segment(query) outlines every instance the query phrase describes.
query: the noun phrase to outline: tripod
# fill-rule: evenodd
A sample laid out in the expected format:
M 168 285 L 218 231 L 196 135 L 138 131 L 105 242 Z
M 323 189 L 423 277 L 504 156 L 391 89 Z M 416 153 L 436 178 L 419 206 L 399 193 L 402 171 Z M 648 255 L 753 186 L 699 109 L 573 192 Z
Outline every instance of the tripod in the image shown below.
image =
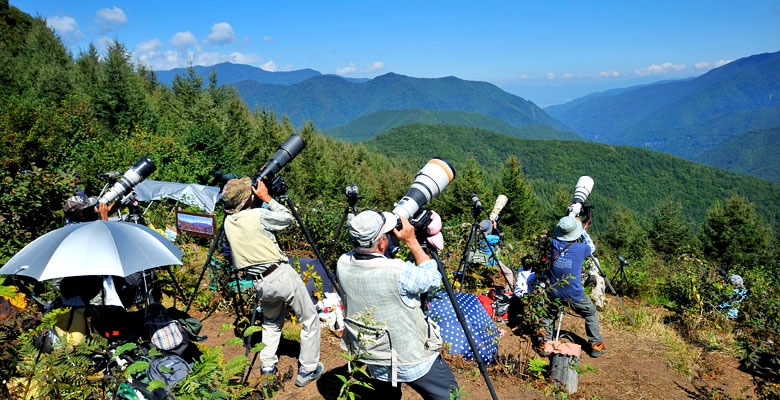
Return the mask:
M 332 254 L 333 248 L 341 233 L 343 226 L 350 211 L 355 215 L 357 214 L 357 210 L 356 206 L 357 200 L 364 198 L 363 196 L 358 196 L 357 193 L 358 188 L 357 185 L 347 185 L 347 203 L 334 233 L 330 240 L 330 243 L 326 252 L 326 254 L 329 258 Z
M 466 246 L 462 255 L 458 270 L 455 275 L 455 278 L 460 280 L 460 284 L 458 289 L 459 293 L 463 287 L 465 278 L 466 270 L 470 261 L 472 250 L 475 244 L 473 239 L 477 232 L 479 232 L 481 240 L 485 243 L 490 253 L 490 257 L 498 267 L 500 263 L 494 246 L 489 243 L 484 232 L 481 231 L 476 223 L 477 218 L 482 210 L 481 204 L 472 204 L 472 216 L 471 227 Z M 502 271 L 501 274 L 506 281 L 508 286 L 512 286 L 509 281 L 509 279 Z
M 615 272 L 612 279 L 614 281 L 620 275 L 620 282 L 621 294 L 625 296 L 625 287 L 627 283 L 627 279 L 625 270 L 624 266 L 628 266 L 628 262 L 622 257 L 618 255 L 618 259 L 620 263 L 618 268 Z
M 615 290 L 607 276 L 601 267 L 598 259 L 594 255 L 590 255 L 591 258 L 594 262 L 598 269 L 601 276 L 604 277 L 606 283 L 609 288 L 616 297 L 627 316 L 630 321 L 631 321 L 632 325 L 636 325 L 635 321 L 634 321 L 629 312 L 625 306 L 622 300 Z

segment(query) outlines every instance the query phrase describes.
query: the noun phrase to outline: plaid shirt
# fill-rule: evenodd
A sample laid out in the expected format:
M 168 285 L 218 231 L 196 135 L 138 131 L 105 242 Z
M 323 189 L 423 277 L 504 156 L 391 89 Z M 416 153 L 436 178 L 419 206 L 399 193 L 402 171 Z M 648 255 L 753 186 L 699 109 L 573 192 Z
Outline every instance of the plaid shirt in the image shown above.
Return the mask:
M 416 266 L 412 262 L 407 262 L 406 268 L 403 269 L 399 275 L 399 293 L 403 302 L 410 307 L 418 307 L 421 305 L 420 298 L 420 294 L 438 288 L 441 284 L 441 277 L 435 260 L 431 259 Z M 397 382 L 410 382 L 418 379 L 428 373 L 439 354 L 437 353 L 432 355 L 430 359 L 416 365 L 400 366 L 397 369 Z M 380 380 L 390 382 L 391 378 L 390 374 L 391 370 L 390 366 L 367 365 L 369 371 L 374 378 Z

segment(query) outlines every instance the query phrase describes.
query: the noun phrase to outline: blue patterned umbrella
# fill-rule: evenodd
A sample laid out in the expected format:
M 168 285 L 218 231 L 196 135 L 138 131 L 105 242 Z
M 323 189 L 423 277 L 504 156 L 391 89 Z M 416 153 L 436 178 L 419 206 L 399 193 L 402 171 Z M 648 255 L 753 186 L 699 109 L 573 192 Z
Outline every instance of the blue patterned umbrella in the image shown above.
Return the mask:
M 496 358 L 498 348 L 499 330 L 475 295 L 463 293 L 455 293 L 456 299 L 465 317 L 470 332 L 479 349 L 482 359 L 488 364 Z M 443 340 L 447 343 L 449 352 L 462 355 L 466 360 L 473 360 L 474 357 L 462 327 L 458 320 L 453 307 L 446 292 L 440 291 L 429 296 L 429 316 L 440 325 Z

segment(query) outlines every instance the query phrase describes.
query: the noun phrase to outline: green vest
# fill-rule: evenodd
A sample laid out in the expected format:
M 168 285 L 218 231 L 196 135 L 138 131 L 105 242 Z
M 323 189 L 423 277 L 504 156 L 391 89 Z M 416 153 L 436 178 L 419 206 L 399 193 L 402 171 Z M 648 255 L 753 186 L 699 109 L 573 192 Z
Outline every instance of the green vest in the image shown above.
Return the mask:
M 288 262 L 288 259 L 280 249 L 274 236 L 261 225 L 261 209 L 246 209 L 235 214 L 227 216 L 224 221 L 224 230 L 230 244 L 233 262 L 238 270 L 249 266 L 280 261 Z

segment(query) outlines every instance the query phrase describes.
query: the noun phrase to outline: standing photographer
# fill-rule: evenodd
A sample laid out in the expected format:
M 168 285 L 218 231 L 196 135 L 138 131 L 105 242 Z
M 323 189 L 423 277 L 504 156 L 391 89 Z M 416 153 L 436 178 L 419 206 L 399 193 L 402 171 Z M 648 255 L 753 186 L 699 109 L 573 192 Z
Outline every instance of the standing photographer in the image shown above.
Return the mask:
M 346 311 L 348 321 L 343 339 L 348 347 L 355 348 L 358 335 L 348 334 L 351 327 L 349 320 L 357 321 L 381 332 L 388 332 L 389 342 L 380 344 L 372 343 L 381 349 L 376 352 L 365 350 L 368 354 L 359 361 L 367 364 L 370 374 L 378 381 L 391 382 L 394 387 L 397 382 L 406 382 L 424 398 L 448 400 L 459 397 L 458 385 L 449 367 L 438 352 L 442 344 L 437 325 L 426 317 L 421 309 L 420 294 L 439 287 L 442 279 L 436 264 L 424 251 L 415 237 L 414 227 L 404 218 L 390 213 L 368 210 L 360 213 L 349 222 L 349 231 L 353 246 L 353 252 L 342 255 L 338 260 L 337 269 L 338 279 L 344 291 Z M 417 265 L 398 259 L 389 259 L 384 255 L 390 240 L 387 235 L 391 232 L 408 247 Z M 391 388 L 388 383 L 385 388 L 374 387 L 379 396 L 401 397 L 400 388 Z M 398 217 L 402 223 L 402 230 L 395 230 Z
M 320 361 L 320 322 L 316 310 L 300 277 L 288 262 L 288 258 L 279 247 L 273 232 L 284 229 L 295 222 L 293 215 L 287 208 L 273 199 L 262 181 L 258 179 L 256 189 L 249 177 L 229 180 L 223 188 L 222 198 L 227 215 L 224 222 L 224 230 L 230 244 L 233 263 L 237 269 L 244 269 L 248 278 L 252 279 L 262 304 L 263 322 L 263 332 L 262 339 L 265 346 L 260 353 L 262 374 L 276 373 L 278 360 L 277 353 L 286 312 L 285 303 L 291 307 L 303 325 L 300 336 L 299 371 L 295 382 L 296 386 L 304 386 L 321 377 L 324 368 Z M 252 208 L 253 194 L 268 205 L 261 208 Z
M 588 234 L 583 228 L 580 220 L 572 216 L 562 217 L 555 229 L 555 236 L 552 240 L 552 266 L 547 275 L 551 285 L 548 295 L 561 300 L 563 304 L 568 306 L 585 319 L 586 334 L 591 348 L 589 355 L 595 358 L 607 352 L 607 348 L 602 340 L 598 318 L 598 312 L 590 298 L 585 295 L 582 285 L 581 275 L 583 261 L 597 249 Z M 546 334 L 546 339 L 550 337 L 551 329 L 556 310 L 548 310 L 548 316 L 542 321 Z

